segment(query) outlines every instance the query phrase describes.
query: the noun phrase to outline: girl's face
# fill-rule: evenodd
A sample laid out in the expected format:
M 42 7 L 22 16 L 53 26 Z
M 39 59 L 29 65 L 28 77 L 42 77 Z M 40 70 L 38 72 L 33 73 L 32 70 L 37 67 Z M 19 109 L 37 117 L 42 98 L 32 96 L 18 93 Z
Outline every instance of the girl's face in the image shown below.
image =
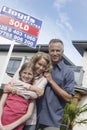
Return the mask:
M 20 74 L 20 78 L 23 82 L 27 83 L 31 83 L 31 82 L 33 78 L 33 74 L 31 69 L 27 68 L 23 70 Z
M 35 75 L 37 76 L 43 73 L 46 69 L 47 65 L 47 61 L 43 58 L 42 58 L 36 62 L 35 67 Z

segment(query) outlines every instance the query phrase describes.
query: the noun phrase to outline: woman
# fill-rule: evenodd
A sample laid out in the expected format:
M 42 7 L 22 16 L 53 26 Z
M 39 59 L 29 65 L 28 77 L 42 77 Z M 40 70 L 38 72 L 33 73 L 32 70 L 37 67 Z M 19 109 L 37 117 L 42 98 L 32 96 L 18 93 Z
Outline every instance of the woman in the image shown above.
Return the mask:
M 34 84 L 35 86 L 29 87 L 29 90 L 26 84 L 26 86 L 28 90 L 28 92 L 25 94 L 27 94 L 32 98 L 30 99 L 35 98 L 36 98 L 43 95 L 44 94 L 44 90 L 47 83 L 47 81 L 45 77 L 44 76 L 44 72 L 50 72 L 52 68 L 51 61 L 49 55 L 43 52 L 39 52 L 33 56 L 30 60 L 31 63 L 34 70 L 34 77 L 35 75 Z M 35 130 L 36 122 L 36 116 L 37 118 L 36 113 L 36 105 L 32 116 L 31 119 L 29 119 L 26 123 L 24 130 Z M 12 92 L 13 90 L 13 88 L 12 87 L 8 87 L 9 85 L 6 87 L 5 87 L 4 91 L 7 92 Z M 20 91 L 16 92 L 19 94 L 22 92 Z M 35 87 L 36 85 L 38 87 Z M 30 89 L 32 91 L 29 91 Z

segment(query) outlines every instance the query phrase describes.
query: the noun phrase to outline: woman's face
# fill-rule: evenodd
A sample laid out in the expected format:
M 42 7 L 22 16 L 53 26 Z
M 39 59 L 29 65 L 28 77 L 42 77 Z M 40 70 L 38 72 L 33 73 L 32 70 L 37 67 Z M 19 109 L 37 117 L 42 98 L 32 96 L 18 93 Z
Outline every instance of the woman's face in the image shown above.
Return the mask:
M 43 58 L 42 58 L 36 62 L 35 67 L 35 75 L 37 76 L 43 73 L 46 69 L 47 65 L 47 61 Z
M 33 78 L 33 74 L 31 69 L 27 68 L 23 70 L 20 74 L 20 78 L 23 82 L 27 83 L 31 83 L 31 82 Z

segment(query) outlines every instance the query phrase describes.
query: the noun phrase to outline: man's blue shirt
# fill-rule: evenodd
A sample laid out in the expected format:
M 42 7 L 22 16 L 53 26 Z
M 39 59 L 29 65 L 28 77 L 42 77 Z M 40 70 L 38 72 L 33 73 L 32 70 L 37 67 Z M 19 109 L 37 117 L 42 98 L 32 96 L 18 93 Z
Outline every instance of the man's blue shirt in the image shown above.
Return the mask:
M 63 117 L 64 108 L 66 104 L 66 101 L 54 91 L 50 84 L 48 83 L 46 87 L 44 96 L 41 99 L 37 100 L 37 106 L 38 114 L 38 118 L 39 124 L 41 124 L 49 126 L 59 127 L 61 123 L 62 115 Z M 68 92 L 68 93 L 73 95 L 74 93 L 74 72 L 62 61 L 57 64 L 53 66 L 52 75 L 53 80 L 63 89 Z

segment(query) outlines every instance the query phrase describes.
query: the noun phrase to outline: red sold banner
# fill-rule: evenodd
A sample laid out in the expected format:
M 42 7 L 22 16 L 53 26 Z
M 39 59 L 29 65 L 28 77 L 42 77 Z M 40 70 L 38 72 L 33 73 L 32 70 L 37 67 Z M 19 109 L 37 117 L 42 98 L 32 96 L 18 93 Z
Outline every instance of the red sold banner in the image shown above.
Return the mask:
M 2 14 L 0 14 L 0 24 L 4 24 L 10 27 L 15 28 L 24 32 L 32 35 L 36 37 L 38 36 L 39 30 L 39 29 L 34 27 L 30 25 L 15 19 Z

